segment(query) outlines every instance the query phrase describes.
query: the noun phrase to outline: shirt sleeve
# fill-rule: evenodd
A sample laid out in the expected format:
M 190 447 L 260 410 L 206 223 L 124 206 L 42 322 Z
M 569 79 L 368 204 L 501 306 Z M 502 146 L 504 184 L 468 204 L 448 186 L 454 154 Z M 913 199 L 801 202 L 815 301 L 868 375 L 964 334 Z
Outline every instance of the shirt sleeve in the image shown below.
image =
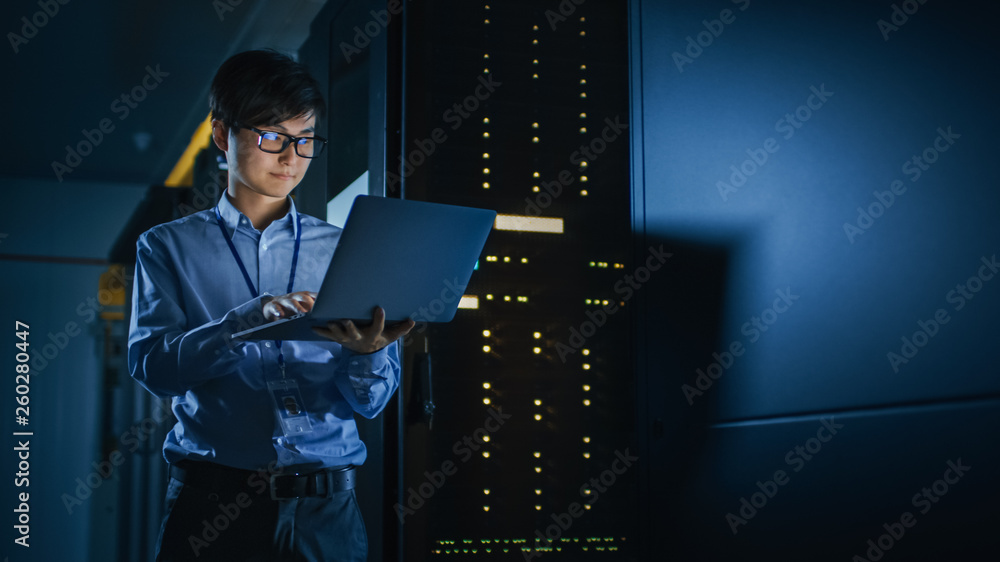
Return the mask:
M 262 318 L 261 298 L 253 299 L 229 311 L 219 319 L 189 329 L 186 315 L 182 306 L 178 274 L 173 270 L 166 245 L 150 231 L 141 236 L 137 244 L 137 259 L 134 279 L 132 312 L 128 346 L 128 363 L 131 376 L 157 397 L 182 396 L 186 391 L 214 378 L 233 372 L 244 355 L 242 351 L 243 343 L 231 341 L 230 334 L 252 327 L 251 319 Z
M 335 383 L 354 411 L 366 418 L 371 419 L 377 416 L 384 408 L 399 385 L 400 375 L 400 364 L 398 356 L 398 340 L 378 351 L 368 354 L 358 354 L 341 347 L 336 358 L 337 367 L 334 376 Z

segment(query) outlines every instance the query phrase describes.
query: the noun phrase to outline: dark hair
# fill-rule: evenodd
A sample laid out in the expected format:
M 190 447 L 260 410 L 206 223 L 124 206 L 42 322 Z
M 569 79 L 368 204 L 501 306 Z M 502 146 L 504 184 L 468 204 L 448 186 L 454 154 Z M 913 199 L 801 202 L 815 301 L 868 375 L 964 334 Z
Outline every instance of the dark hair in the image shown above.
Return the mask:
M 310 75 L 306 66 L 285 55 L 273 50 L 254 50 L 235 54 L 221 65 L 212 81 L 209 99 L 212 117 L 232 127 L 250 127 L 277 124 L 292 118 L 313 114 L 319 119 L 324 115 L 326 106 L 317 81 Z

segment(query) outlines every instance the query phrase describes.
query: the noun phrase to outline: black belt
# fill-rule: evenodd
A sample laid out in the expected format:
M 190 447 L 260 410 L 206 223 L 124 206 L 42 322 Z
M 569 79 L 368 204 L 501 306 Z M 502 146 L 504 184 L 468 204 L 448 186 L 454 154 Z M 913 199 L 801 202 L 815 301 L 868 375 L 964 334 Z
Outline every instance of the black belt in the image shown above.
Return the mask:
M 185 484 L 208 490 L 224 490 L 260 488 L 250 483 L 265 480 L 271 499 L 275 500 L 311 497 L 328 497 L 337 492 L 352 490 L 355 486 L 356 471 L 354 466 L 349 466 L 306 473 L 295 472 L 286 474 L 249 471 L 206 462 L 184 461 L 170 466 L 170 476 Z

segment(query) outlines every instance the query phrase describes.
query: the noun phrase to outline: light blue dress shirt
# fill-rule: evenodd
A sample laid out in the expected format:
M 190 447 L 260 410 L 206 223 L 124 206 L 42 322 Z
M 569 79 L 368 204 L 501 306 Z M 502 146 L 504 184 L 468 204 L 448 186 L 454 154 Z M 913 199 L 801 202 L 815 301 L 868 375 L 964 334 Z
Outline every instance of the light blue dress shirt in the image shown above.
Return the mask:
M 276 342 L 233 342 L 229 335 L 263 323 L 262 298 L 287 293 L 296 229 L 301 224 L 301 244 L 293 291 L 318 291 L 342 230 L 308 215 L 299 215 L 290 197 L 290 212 L 259 233 L 224 194 L 218 208 L 239 254 L 261 297 L 254 299 L 218 225 L 214 210 L 206 210 L 150 229 L 139 237 L 127 360 L 131 375 L 155 396 L 172 398 L 172 409 L 178 421 L 165 439 L 164 456 L 171 464 L 183 459 L 207 461 L 251 471 L 271 466 L 311 468 L 363 464 L 367 450 L 358 435 L 354 413 L 373 419 L 384 407 L 400 382 L 397 342 L 373 354 L 358 355 L 333 342 L 281 342 L 287 376 L 297 382 L 313 429 L 309 434 L 288 438 L 283 435 L 265 381 L 281 379 Z

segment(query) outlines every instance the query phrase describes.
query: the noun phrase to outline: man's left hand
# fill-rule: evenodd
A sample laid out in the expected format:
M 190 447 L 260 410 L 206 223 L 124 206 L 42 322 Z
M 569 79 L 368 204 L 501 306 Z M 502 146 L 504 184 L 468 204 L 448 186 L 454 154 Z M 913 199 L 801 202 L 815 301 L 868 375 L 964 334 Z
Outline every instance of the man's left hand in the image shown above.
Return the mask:
M 394 341 L 405 335 L 415 326 L 415 322 L 411 319 L 385 327 L 385 311 L 380 307 L 375 307 L 371 324 L 360 328 L 350 320 L 334 321 L 328 323 L 326 327 L 312 327 L 316 333 L 339 344 L 344 347 L 360 354 L 366 354 L 375 352 L 387 346 Z

